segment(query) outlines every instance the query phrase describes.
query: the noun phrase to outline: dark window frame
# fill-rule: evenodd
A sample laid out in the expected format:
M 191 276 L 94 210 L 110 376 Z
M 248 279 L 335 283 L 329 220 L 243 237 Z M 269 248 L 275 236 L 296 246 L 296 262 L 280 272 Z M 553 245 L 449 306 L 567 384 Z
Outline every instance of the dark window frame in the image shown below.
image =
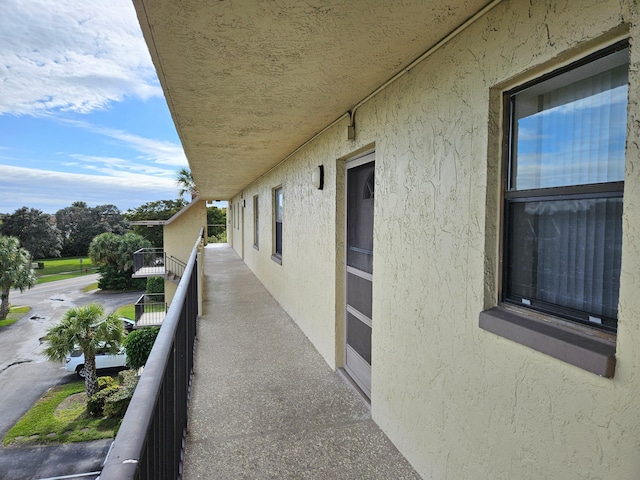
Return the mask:
M 259 196 L 254 194 L 253 199 L 253 214 L 254 224 L 253 247 L 258 250 L 259 248 Z
M 587 56 L 562 68 L 525 83 L 504 93 L 503 98 L 503 129 L 505 133 L 503 145 L 503 167 L 502 171 L 503 213 L 502 235 L 503 249 L 501 254 L 502 262 L 502 278 L 500 294 L 502 302 L 548 314 L 591 327 L 614 333 L 617 329 L 612 324 L 617 323 L 617 319 L 604 317 L 605 324 L 600 325 L 589 321 L 589 313 L 538 300 L 526 299 L 530 304 L 523 304 L 523 298 L 509 292 L 509 278 L 511 274 L 510 255 L 512 229 L 510 222 L 512 209 L 519 203 L 555 201 L 560 202 L 574 200 L 594 200 L 612 198 L 623 198 L 624 181 L 619 181 L 519 190 L 511 188 L 515 183 L 515 169 L 512 164 L 515 150 L 513 143 L 516 118 L 515 111 L 515 103 L 517 94 L 531 87 L 561 76 L 614 53 L 629 48 L 629 42 L 625 40 Z
M 608 185 L 596 184 L 555 188 L 542 188 L 526 191 L 526 197 L 510 192 L 508 187 L 512 132 L 510 96 L 517 88 L 506 91 L 496 92 L 495 101 L 503 100 L 503 114 L 501 120 L 496 119 L 503 132 L 501 145 L 496 150 L 502 150 L 502 163 L 500 211 L 503 217 L 494 224 L 501 231 L 495 239 L 500 243 L 495 265 L 498 269 L 497 298 L 487 299 L 487 309 L 479 313 L 479 325 L 481 329 L 550 356 L 563 362 L 606 378 L 613 378 L 615 374 L 617 333 L 598 328 L 592 324 L 587 325 L 514 302 L 510 303 L 503 295 L 505 283 L 504 262 L 506 255 L 505 239 L 508 234 L 505 226 L 508 202 L 549 200 L 558 196 L 577 199 L 595 195 L 604 198 L 623 196 L 624 182 L 612 182 Z M 631 48 L 627 38 L 567 66 L 553 71 L 521 85 L 516 90 L 524 89 L 619 50 Z M 627 110 L 626 123 L 629 117 Z
M 282 256 L 283 250 L 282 246 L 283 242 L 284 193 L 283 186 L 281 185 L 272 189 L 273 206 L 273 253 L 271 257 L 272 260 L 281 265 L 282 263 Z M 278 222 L 278 211 L 280 207 L 282 210 L 282 217 Z M 279 191 L 282 198 L 281 206 L 278 201 Z

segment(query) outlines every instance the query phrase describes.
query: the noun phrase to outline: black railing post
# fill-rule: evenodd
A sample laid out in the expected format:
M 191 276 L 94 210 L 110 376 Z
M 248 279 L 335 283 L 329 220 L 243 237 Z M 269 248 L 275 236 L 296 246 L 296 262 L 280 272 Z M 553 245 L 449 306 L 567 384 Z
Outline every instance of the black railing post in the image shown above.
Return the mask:
M 144 263 L 144 254 L 143 250 L 145 249 L 141 249 L 135 252 L 134 253 L 134 272 L 138 271 L 143 267 Z
M 134 275 L 137 275 L 142 269 L 164 267 L 165 263 L 164 258 L 164 252 L 162 248 L 143 248 L 133 253 L 133 263 Z
M 201 230 L 173 299 L 123 421 L 100 476 L 101 480 L 158 479 L 175 479 L 181 476 L 194 357 L 195 332 L 198 310 L 198 273 L 197 256 L 204 230 Z

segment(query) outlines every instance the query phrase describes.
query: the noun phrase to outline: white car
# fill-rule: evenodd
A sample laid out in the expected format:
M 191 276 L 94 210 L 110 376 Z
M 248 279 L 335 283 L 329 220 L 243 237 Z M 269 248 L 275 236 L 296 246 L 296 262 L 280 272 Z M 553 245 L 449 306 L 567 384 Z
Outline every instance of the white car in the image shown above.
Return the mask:
M 116 368 L 126 368 L 126 354 L 123 348 L 117 354 L 111 355 L 100 353 L 100 349 L 96 353 L 96 370 Z M 66 356 L 66 363 L 65 370 L 68 372 L 75 372 L 79 377 L 84 378 L 85 376 L 84 363 L 84 355 L 81 350 L 74 350 L 71 354 Z
M 119 317 L 119 318 L 123 325 L 124 330 L 127 334 L 131 332 L 134 329 L 135 325 L 135 321 L 130 319 L 126 317 Z

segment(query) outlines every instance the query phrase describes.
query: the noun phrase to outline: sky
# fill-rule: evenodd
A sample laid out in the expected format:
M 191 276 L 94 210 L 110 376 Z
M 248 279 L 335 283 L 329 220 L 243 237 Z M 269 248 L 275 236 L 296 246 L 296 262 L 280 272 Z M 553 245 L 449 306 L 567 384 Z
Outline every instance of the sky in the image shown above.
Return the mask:
M 90 206 L 112 204 L 125 211 L 150 201 L 177 198 L 178 194 L 175 178 L 177 170 L 188 165 L 141 32 L 131 0 L 1 0 L 0 5 L 0 213 L 11 213 L 24 205 L 52 214 L 76 201 L 84 201 Z

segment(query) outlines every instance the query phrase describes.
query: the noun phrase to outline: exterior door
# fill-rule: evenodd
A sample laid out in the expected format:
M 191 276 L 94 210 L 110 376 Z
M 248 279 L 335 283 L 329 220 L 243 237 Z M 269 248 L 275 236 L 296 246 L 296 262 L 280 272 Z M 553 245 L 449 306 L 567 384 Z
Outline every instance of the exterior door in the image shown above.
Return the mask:
M 345 357 L 345 369 L 366 395 L 371 398 L 371 362 L 372 300 L 374 193 L 374 153 L 370 153 L 347 164 L 346 186 L 346 268 Z

